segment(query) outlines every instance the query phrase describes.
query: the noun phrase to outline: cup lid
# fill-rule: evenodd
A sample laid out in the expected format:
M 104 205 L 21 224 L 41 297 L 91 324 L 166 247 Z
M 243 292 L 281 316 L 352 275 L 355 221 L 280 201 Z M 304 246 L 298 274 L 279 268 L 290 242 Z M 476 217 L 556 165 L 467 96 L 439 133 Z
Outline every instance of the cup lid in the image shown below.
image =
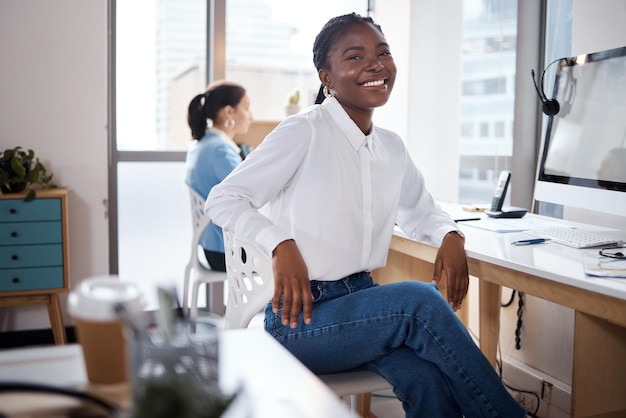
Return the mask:
M 145 304 L 143 296 L 139 288 L 135 283 L 124 281 L 120 281 L 117 276 L 100 276 L 83 280 L 76 289 L 72 290 L 68 297 L 68 310 L 71 316 L 85 320 L 98 321 L 113 321 L 119 319 L 113 308 L 121 302 L 130 312 L 140 313 Z

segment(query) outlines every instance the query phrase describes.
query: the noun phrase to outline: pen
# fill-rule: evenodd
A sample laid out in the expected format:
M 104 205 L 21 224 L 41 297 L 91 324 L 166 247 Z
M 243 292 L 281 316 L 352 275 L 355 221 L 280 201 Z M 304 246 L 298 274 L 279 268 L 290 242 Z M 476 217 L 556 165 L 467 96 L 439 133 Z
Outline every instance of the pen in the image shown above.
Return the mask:
M 549 240 L 551 239 L 543 238 L 537 238 L 533 239 L 522 240 L 511 242 L 511 245 L 521 246 L 522 245 L 529 245 L 542 243 L 551 241 Z
M 482 219 L 477 217 L 475 218 L 466 218 L 456 219 L 453 221 L 458 222 L 475 221 L 481 220 Z

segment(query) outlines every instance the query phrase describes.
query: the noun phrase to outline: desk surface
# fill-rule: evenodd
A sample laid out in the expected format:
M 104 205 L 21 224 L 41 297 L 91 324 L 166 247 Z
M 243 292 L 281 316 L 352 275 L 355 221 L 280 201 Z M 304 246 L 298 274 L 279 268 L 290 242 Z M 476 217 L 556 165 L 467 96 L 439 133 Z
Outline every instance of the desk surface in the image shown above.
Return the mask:
M 243 416 L 254 418 L 330 417 L 345 418 L 356 418 L 330 389 L 263 330 L 248 329 L 223 331 L 220 341 L 220 384 L 225 393 L 230 393 L 243 385 L 242 402 L 238 403 L 228 416 L 234 417 Z M 80 344 L 0 351 L 0 381 L 36 383 L 84 389 L 127 408 L 129 404 L 127 385 L 88 386 Z M 52 411 L 58 416 L 80 406 L 78 400 L 38 395 L 0 393 L 0 409 L 4 412 L 33 416 L 45 416 Z
M 582 265 L 582 257 L 583 251 L 598 251 L 577 249 L 553 242 L 534 245 L 518 246 L 510 245 L 514 241 L 532 238 L 523 232 L 494 232 L 472 226 L 472 221 L 457 223 L 466 235 L 466 242 L 465 246 L 468 257 L 510 269 L 551 280 L 552 281 L 621 299 L 626 300 L 626 279 L 593 277 L 585 275 Z M 524 218 L 593 230 L 607 231 L 609 229 L 575 222 L 565 221 L 532 214 L 527 214 Z M 443 209 L 449 212 L 460 210 L 458 205 L 442 204 Z M 616 237 L 626 242 L 626 231 L 613 231 Z M 505 219 L 489 219 L 493 222 L 500 221 L 510 223 L 517 220 Z M 396 229 L 395 235 L 399 237 L 408 238 L 401 230 Z M 474 215 L 469 212 L 465 212 L 465 216 Z M 478 218 L 486 215 L 477 214 Z

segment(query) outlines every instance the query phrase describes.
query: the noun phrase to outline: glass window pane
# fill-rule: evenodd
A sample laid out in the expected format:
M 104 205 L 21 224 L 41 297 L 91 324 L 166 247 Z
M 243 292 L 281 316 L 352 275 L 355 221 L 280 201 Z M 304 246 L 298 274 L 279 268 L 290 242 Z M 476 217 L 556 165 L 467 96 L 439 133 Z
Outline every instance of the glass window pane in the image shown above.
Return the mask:
M 120 162 L 118 166 L 118 247 L 119 263 L 118 270 L 120 277 L 134 282 L 141 286 L 147 303 L 146 310 L 158 309 L 157 286 L 169 288 L 176 287 L 178 295 L 183 295 L 183 281 L 185 268 L 190 256 L 190 240 L 193 235 L 188 190 L 183 181 L 185 169 L 184 162 Z
M 508 131 L 503 127 L 511 126 L 514 117 L 515 65 L 515 51 L 517 31 L 517 0 L 465 0 L 463 4 L 463 29 L 461 69 L 461 120 L 459 150 L 460 166 L 459 203 L 472 203 L 489 202 L 500 170 L 509 169 L 513 147 L 512 130 Z M 472 125 L 478 128 L 472 130 Z
M 550 98 L 554 87 L 553 83 L 557 65 L 551 65 L 554 61 L 562 57 L 568 57 L 572 55 L 572 44 L 573 0 L 548 0 L 547 4 L 545 38 L 545 53 L 544 57 L 545 69 L 543 89 Z M 559 218 L 563 218 L 563 206 L 551 203 L 537 201 L 537 212 L 540 214 Z M 543 116 L 542 133 L 542 139 L 545 135 L 547 126 L 547 116 Z
M 186 120 L 186 112 L 189 100 L 206 86 L 205 68 L 206 54 L 206 0 L 133 0 L 116 2 L 116 91 L 117 149 L 123 151 L 142 151 L 185 150 L 190 143 L 190 135 Z
M 308 0 L 304 1 L 282 0 L 228 0 L 226 4 L 226 48 L 227 52 L 225 73 L 227 79 L 238 82 L 245 87 L 251 100 L 251 109 L 255 120 L 282 120 L 287 114 L 288 99 L 297 90 L 300 94 L 299 106 L 305 107 L 313 103 L 320 84 L 312 59 L 312 49 L 314 38 L 329 18 L 351 12 L 367 15 L 367 0 Z

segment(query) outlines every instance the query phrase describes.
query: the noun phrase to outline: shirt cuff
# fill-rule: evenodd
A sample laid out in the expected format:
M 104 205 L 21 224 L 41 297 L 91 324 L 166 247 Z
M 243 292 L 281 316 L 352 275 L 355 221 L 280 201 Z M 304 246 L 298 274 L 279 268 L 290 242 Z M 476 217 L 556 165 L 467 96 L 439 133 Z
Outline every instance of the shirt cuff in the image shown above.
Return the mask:
M 449 225 L 443 225 L 438 228 L 437 229 L 433 235 L 433 240 L 437 241 L 433 243 L 437 246 L 441 246 L 442 243 L 445 236 L 449 233 L 454 231 L 458 231 L 458 229 L 453 226 Z
M 256 239 L 257 242 L 264 251 L 271 257 L 274 249 L 282 242 L 294 238 L 287 233 L 273 226 L 269 226 L 261 231 L 258 235 Z

